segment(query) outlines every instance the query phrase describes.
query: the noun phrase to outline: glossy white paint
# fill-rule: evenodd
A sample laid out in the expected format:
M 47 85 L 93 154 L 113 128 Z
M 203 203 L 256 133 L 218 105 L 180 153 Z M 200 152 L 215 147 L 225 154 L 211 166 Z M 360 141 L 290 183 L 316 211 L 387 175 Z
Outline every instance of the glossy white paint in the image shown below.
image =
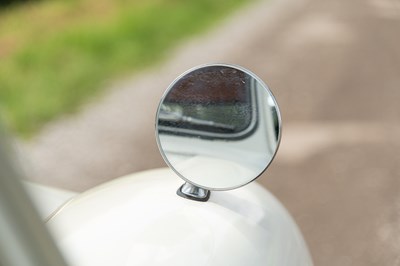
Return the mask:
M 232 266 L 247 265 L 277 265 L 281 266 L 302 265 L 313 265 L 303 239 L 291 217 L 277 200 L 268 192 L 255 182 L 233 191 L 212 192 L 209 202 L 198 202 L 185 199 L 176 195 L 176 190 L 183 183 L 171 169 L 160 169 L 140 173 L 118 179 L 81 194 L 67 204 L 48 223 L 61 249 L 71 264 L 76 266 L 143 265 L 147 266 L 162 265 L 193 265 L 228 265 Z
M 47 218 L 61 206 L 66 202 L 77 195 L 78 193 L 71 191 L 57 188 L 43 185 L 24 180 L 22 183 L 28 194 L 31 198 L 40 215 L 41 218 L 45 220 Z

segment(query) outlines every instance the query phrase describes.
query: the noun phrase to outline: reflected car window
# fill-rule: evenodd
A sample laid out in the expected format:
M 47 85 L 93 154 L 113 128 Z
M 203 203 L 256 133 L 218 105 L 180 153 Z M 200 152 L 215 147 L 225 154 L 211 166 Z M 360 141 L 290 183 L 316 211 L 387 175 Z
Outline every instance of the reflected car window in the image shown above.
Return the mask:
M 229 67 L 220 67 L 218 72 L 212 67 L 200 69 L 185 76 L 173 85 L 175 89 L 166 96 L 164 101 L 160 108 L 159 124 L 165 133 L 176 134 L 191 134 L 191 131 L 196 131 L 196 135 L 201 135 L 201 132 L 213 133 L 217 133 L 214 137 L 218 137 L 218 133 L 222 133 L 225 137 L 229 137 L 229 134 L 236 134 L 245 131 L 250 126 L 255 114 L 252 105 L 252 87 L 254 83 L 246 74 Z

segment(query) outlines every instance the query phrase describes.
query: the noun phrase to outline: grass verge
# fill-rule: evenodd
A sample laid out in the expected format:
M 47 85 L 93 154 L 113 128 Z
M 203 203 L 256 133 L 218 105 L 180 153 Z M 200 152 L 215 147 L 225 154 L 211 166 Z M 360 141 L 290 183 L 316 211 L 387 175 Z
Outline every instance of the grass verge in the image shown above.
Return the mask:
M 105 81 L 136 71 L 158 61 L 176 44 L 186 38 L 203 31 L 247 1 L 243 0 L 172 0 L 127 1 L 97 0 L 76 0 L 72 1 L 43 1 L 0 12 L 0 110 L 4 117 L 8 126 L 17 134 L 24 137 L 32 136 L 36 132 L 47 122 L 64 113 L 74 112 L 85 102 L 99 94 Z

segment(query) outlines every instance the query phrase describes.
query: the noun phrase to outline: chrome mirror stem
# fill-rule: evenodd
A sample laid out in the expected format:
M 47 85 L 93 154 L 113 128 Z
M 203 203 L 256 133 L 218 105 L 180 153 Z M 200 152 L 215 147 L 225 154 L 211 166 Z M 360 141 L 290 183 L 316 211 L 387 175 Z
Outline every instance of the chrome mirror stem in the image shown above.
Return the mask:
M 205 202 L 209 199 L 211 193 L 209 190 L 202 188 L 196 186 L 187 182 L 186 182 L 177 190 L 177 194 L 182 197 L 188 199 Z

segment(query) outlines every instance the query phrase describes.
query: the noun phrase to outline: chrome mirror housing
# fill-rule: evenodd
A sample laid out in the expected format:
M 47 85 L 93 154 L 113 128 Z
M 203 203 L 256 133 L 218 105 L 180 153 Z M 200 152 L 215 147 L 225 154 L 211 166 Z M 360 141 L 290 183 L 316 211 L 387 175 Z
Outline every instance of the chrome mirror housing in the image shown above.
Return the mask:
M 211 190 L 229 190 L 243 186 L 253 181 L 265 171 L 272 161 L 278 149 L 281 137 L 281 117 L 277 103 L 272 93 L 264 82 L 250 71 L 239 66 L 223 64 L 210 64 L 193 68 L 182 74 L 168 87 L 161 100 L 156 114 L 156 137 L 159 149 L 164 159 L 171 169 L 184 180 L 185 184 L 178 189 L 178 195 L 192 200 L 207 201 Z

